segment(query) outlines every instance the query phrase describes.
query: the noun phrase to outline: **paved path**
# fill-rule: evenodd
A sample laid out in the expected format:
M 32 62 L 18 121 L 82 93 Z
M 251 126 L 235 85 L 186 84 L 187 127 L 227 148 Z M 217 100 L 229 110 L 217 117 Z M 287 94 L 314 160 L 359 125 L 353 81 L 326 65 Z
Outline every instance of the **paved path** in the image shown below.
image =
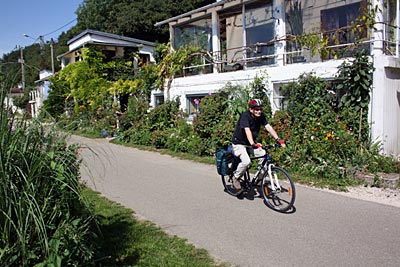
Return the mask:
M 273 211 L 265 206 L 260 198 L 239 200 L 224 193 L 222 185 L 214 166 L 176 159 L 169 156 L 110 144 L 105 139 L 93 140 L 73 136 L 70 141 L 80 143 L 87 147 L 82 154 L 84 161 L 82 175 L 91 187 L 100 192 L 106 197 L 134 210 L 137 214 L 155 223 L 167 232 L 187 239 L 191 243 L 206 249 L 217 259 L 244 267 L 279 266 L 400 266 L 400 208 L 355 199 L 323 191 L 297 186 L 296 212 L 289 214 L 281 214 Z

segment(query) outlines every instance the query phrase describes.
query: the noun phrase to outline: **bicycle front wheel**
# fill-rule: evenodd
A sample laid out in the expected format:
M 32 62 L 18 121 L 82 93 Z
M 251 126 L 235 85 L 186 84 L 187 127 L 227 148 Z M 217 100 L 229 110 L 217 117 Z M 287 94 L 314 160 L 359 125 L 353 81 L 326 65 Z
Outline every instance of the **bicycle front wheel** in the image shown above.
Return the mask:
M 264 200 L 266 205 L 272 209 L 277 211 L 284 212 L 289 211 L 293 207 L 296 195 L 295 187 L 293 182 L 291 178 L 287 172 L 283 169 L 279 167 L 275 166 L 271 168 L 271 173 L 266 172 L 263 178 L 262 185 L 262 191 Z

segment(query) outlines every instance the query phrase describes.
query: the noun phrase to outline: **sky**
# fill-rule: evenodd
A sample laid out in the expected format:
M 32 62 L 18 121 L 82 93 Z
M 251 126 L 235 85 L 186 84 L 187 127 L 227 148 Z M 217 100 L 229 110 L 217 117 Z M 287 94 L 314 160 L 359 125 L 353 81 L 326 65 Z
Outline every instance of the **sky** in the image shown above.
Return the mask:
M 31 45 L 36 42 L 39 42 L 39 36 L 44 36 L 44 41 L 48 42 L 52 37 L 55 41 L 61 33 L 67 31 L 76 24 L 76 16 L 75 12 L 83 0 L 1 0 L 0 17 L 0 58 L 4 54 L 12 51 L 20 46 L 23 47 Z M 31 37 L 25 37 L 24 34 L 26 34 Z

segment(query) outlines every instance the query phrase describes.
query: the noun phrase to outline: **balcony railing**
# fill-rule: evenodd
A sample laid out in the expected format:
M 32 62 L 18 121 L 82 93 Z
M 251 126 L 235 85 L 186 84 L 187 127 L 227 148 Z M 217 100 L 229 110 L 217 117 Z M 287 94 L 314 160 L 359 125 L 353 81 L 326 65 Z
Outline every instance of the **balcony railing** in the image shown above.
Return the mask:
M 351 27 L 346 27 L 333 31 L 315 34 L 329 39 L 328 45 L 324 47 L 326 54 L 322 56 L 319 52 L 314 56 L 309 48 L 303 48 L 296 50 L 290 44 L 294 42 L 293 35 L 279 40 L 274 40 L 264 43 L 259 43 L 249 46 L 231 48 L 215 52 L 204 51 L 193 54 L 188 62 L 183 69 L 182 76 L 186 76 L 213 73 L 215 68 L 218 72 L 230 72 L 254 67 L 283 65 L 312 62 L 319 62 L 334 59 L 352 57 L 358 50 L 366 50 L 370 51 L 371 42 L 383 42 L 383 53 L 386 55 L 394 55 L 398 53 L 399 43 L 394 37 L 394 32 L 395 26 L 382 23 L 384 25 L 383 30 L 383 38 L 380 40 L 365 37 L 361 39 L 357 39 L 351 31 Z M 280 54 L 276 53 L 275 46 L 285 44 L 286 51 Z M 346 38 L 339 38 L 345 34 Z M 344 42 L 349 39 L 351 42 Z

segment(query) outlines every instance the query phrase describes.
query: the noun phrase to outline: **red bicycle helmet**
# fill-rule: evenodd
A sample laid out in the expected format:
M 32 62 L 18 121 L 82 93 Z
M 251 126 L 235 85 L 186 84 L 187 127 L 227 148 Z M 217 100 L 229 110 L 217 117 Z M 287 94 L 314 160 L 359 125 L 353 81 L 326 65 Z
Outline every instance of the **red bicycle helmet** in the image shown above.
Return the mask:
M 261 101 L 262 100 L 256 99 L 251 99 L 249 102 L 249 108 L 252 108 L 263 107 L 263 105 Z

